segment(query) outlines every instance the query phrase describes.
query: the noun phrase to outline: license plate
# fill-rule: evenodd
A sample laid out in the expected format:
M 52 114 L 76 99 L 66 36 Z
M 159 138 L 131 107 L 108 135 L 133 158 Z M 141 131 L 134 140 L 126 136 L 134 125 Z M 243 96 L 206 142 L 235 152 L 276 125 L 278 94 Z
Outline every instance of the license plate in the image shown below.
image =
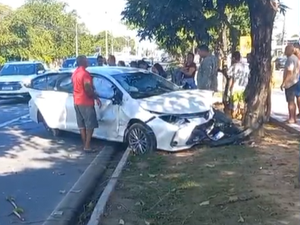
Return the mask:
M 212 138 L 212 139 L 216 141 L 222 138 L 223 136 L 224 138 L 224 133 L 220 131 L 216 133 Z
M 9 86 L 5 86 L 7 87 L 2 87 L 2 90 L 5 91 L 13 90 L 13 87 Z

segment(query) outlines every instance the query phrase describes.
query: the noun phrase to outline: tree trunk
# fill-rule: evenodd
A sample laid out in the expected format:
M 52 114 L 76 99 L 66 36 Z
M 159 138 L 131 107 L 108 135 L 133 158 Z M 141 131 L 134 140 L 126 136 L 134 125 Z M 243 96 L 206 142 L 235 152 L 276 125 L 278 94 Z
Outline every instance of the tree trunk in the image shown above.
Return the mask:
M 267 108 L 266 108 L 270 86 L 271 70 L 271 47 L 273 24 L 276 13 L 270 4 L 270 0 L 248 0 L 248 4 L 250 13 L 251 28 L 252 46 L 250 69 L 250 76 L 248 84 L 245 91 L 246 112 L 244 118 L 244 126 L 247 128 L 251 128 L 255 130 L 262 130 L 266 117 Z

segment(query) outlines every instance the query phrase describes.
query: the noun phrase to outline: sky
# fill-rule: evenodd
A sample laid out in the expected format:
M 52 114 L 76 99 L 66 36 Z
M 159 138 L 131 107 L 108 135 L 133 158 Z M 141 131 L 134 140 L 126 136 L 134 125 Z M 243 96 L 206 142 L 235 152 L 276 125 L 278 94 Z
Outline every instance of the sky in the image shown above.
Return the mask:
M 125 36 L 129 35 L 134 37 L 136 33 L 133 31 L 128 31 L 126 27 L 121 24 L 121 18 L 120 13 L 124 8 L 127 0 L 115 0 L 105 1 L 106 4 L 94 3 L 98 1 L 92 0 L 63 0 L 69 4 L 70 8 L 75 9 L 78 13 L 81 19 L 81 21 L 85 23 L 90 31 L 94 34 L 107 29 L 113 33 L 118 36 Z M 295 34 L 300 34 L 300 0 L 281 0 L 284 4 L 288 6 L 289 8 L 286 14 L 286 30 L 287 36 L 291 36 Z M 8 5 L 14 8 L 18 7 L 24 4 L 24 0 L 0 0 L 0 4 L 1 3 Z M 279 29 L 274 32 L 282 32 L 283 20 L 278 22 L 277 27 Z

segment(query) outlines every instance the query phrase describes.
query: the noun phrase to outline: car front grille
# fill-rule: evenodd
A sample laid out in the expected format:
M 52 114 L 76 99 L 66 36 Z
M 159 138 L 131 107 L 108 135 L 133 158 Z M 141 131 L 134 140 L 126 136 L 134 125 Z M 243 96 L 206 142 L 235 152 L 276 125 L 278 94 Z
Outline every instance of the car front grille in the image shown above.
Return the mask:
M 0 90 L 3 91 L 7 91 L 20 90 L 22 88 L 22 84 L 21 86 L 20 82 L 0 82 Z

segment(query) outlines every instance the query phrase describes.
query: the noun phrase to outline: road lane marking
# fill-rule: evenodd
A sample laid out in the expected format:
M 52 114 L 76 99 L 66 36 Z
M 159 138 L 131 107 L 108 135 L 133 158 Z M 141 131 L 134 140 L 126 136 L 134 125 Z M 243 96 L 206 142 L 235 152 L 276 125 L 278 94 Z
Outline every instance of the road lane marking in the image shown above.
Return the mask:
M 29 116 L 29 114 L 27 114 L 22 116 L 21 116 L 11 120 L 5 122 L 0 124 L 0 128 L 6 127 L 7 126 L 18 121 L 23 119 L 27 119 Z

